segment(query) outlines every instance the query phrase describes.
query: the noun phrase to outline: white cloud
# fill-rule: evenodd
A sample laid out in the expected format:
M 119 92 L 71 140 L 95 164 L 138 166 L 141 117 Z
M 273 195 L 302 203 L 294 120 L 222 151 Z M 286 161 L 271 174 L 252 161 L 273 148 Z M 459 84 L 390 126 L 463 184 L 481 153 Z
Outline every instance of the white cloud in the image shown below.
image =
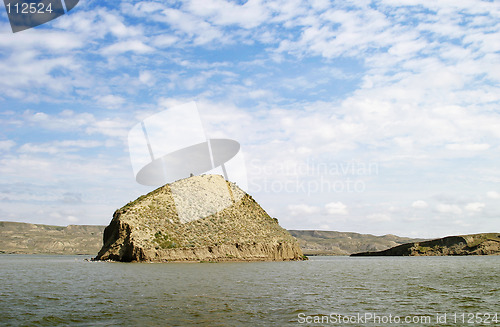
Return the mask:
M 281 42 L 277 52 L 284 52 L 294 54 L 301 56 L 305 54 L 320 55 L 326 58 L 331 58 L 342 55 L 355 56 L 361 55 L 370 48 L 381 48 L 389 46 L 396 38 L 397 34 L 392 35 L 388 31 L 390 23 L 385 17 L 383 13 L 371 9 L 367 7 L 360 8 L 348 10 L 333 8 L 328 10 L 319 16 L 314 17 L 315 19 L 308 20 L 302 31 L 301 37 L 297 40 L 292 40 L 286 39 Z
M 500 199 L 500 193 L 498 192 L 493 191 L 489 191 L 488 193 L 487 191 L 487 197 L 493 199 Z
M 20 33 L 3 33 L 0 39 L 0 47 L 2 53 L 0 63 L 0 69 L 2 76 L 0 83 L 0 94 L 32 102 L 50 101 L 54 102 L 73 95 L 72 91 L 76 88 L 81 96 L 89 89 L 99 88 L 98 81 L 105 71 L 87 73 L 95 67 L 100 65 L 91 58 L 99 51 L 106 55 L 114 55 L 130 51 L 140 54 L 147 54 L 154 50 L 143 36 L 142 25 L 136 26 L 125 23 L 125 18 L 111 11 L 99 6 L 89 9 L 85 6 L 79 6 L 79 10 L 73 12 L 69 15 L 64 15 L 50 24 L 52 28 L 29 29 Z M 109 38 L 105 39 L 108 34 Z
M 470 223 L 463 220 L 456 220 L 452 222 L 454 223 L 452 224 L 462 227 L 470 228 L 473 225 L 471 224 Z M 459 232 L 455 232 L 457 233 L 453 233 L 456 234 L 462 234 Z
M 369 223 L 386 222 L 390 221 L 392 220 L 390 216 L 386 214 L 378 213 L 374 214 L 371 214 L 366 217 L 366 218 Z
M 45 145 L 34 145 L 30 143 L 26 143 L 20 147 L 18 151 L 21 153 L 42 153 L 55 154 L 60 152 L 62 150 L 55 146 Z
M 156 80 L 152 72 L 150 71 L 141 71 L 139 74 L 139 81 L 143 84 L 150 86 L 152 86 L 154 85 Z
M 84 40 L 76 34 L 70 32 L 56 31 L 52 31 L 41 29 L 30 29 L 19 33 L 3 33 L 0 38 L 0 48 L 7 49 L 18 55 L 23 51 L 43 50 L 47 50 L 56 55 L 77 49 L 82 48 L 85 44 Z
M 141 36 L 142 32 L 140 28 L 134 26 L 126 25 L 122 22 L 123 18 L 119 16 L 109 13 L 102 16 L 103 24 L 107 26 L 111 34 L 119 38 L 127 38 Z
M 49 114 L 42 112 L 35 112 L 27 110 L 22 115 L 23 120 L 20 124 L 24 126 L 29 126 L 29 128 L 45 129 L 51 131 L 63 133 L 71 131 L 74 134 L 80 133 L 85 134 L 97 134 L 109 137 L 102 145 L 108 146 L 113 144 L 117 140 L 121 142 L 126 142 L 126 137 L 131 126 L 135 125 L 135 121 L 124 120 L 116 117 L 97 119 L 93 114 L 85 112 L 79 113 L 69 110 L 65 110 L 56 114 Z M 82 147 L 90 147 L 89 144 L 93 144 L 92 141 L 81 141 L 65 140 L 57 143 L 57 147 L 74 145 Z M 44 144 L 48 149 L 55 144 Z M 32 143 L 29 149 L 34 149 Z M 81 142 L 77 145 L 75 142 Z M 37 151 L 40 152 L 48 152 L 46 151 Z
M 227 1 L 219 0 L 191 0 L 185 5 L 186 9 L 193 14 L 209 20 L 216 25 L 239 25 L 245 28 L 253 28 L 267 21 L 269 18 L 270 13 L 264 2 L 260 0 L 250 0 L 242 5 L 232 3 Z
M 160 12 L 162 13 L 155 14 L 150 16 L 149 19 L 169 24 L 180 33 L 187 35 L 188 39 L 186 39 L 196 45 L 204 45 L 214 41 L 225 43 L 230 38 L 222 39 L 224 33 L 219 29 L 202 19 L 196 16 L 178 9 L 170 8 L 166 8 Z
M 92 113 L 76 113 L 70 110 L 64 110 L 58 114 L 52 115 L 42 112 L 24 111 L 23 116 L 24 120 L 29 123 L 29 125 L 45 129 L 57 131 L 76 131 L 81 128 L 95 123 L 96 120 Z
M 122 4 L 122 10 L 125 12 L 134 14 L 141 17 L 149 15 L 155 12 L 163 11 L 166 7 L 166 5 L 162 3 L 156 2 L 150 2 L 142 1 L 137 3 L 136 3 L 132 6 L 128 3 L 126 3 Z
M 490 145 L 485 143 L 477 144 L 473 144 L 469 143 L 461 144 L 453 143 L 455 144 L 449 144 L 445 147 L 451 150 L 462 151 L 484 151 L 489 149 Z
M 484 203 L 476 202 L 471 202 L 473 203 L 469 203 L 465 206 L 465 210 L 471 212 L 476 212 L 474 213 L 480 212 L 484 209 L 485 205 Z
M 29 143 L 23 144 L 18 150 L 19 153 L 45 153 L 52 154 L 72 152 L 78 151 L 81 149 L 85 149 L 98 147 L 105 146 L 104 142 L 88 140 L 66 140 L 62 141 L 57 141 L 46 143 L 37 144 Z
M 66 217 L 66 220 L 70 223 L 75 223 L 79 221 L 79 220 L 80 219 L 75 216 L 70 215 Z
M 180 43 L 180 39 L 176 36 L 172 35 L 158 35 L 153 39 L 152 44 L 157 47 L 161 48 L 174 46 Z
M 437 211 L 441 213 L 449 214 L 458 215 L 462 214 L 462 211 L 459 206 L 455 205 L 445 204 L 438 204 L 436 207 Z
M 333 215 L 347 215 L 348 213 L 347 206 L 341 202 L 333 202 L 325 204 L 325 208 L 327 213 Z
M 424 209 L 428 207 L 428 206 L 427 202 L 426 202 L 422 200 L 417 200 L 412 203 L 412 207 L 418 209 Z
M 0 141 L 0 151 L 9 151 L 12 147 L 16 145 L 16 143 L 14 141 L 10 140 L 2 140 L 4 141 Z
M 288 205 L 288 211 L 289 211 L 291 215 L 295 216 L 304 215 L 309 215 L 316 214 L 320 211 L 319 207 L 312 206 L 305 204 L 296 204 L 294 205 Z
M 163 110 L 185 104 L 191 101 L 193 101 L 188 98 L 174 98 L 162 97 L 158 99 L 158 107 Z M 197 103 L 198 107 L 201 104 Z
M 104 96 L 100 96 L 96 98 L 99 103 L 105 107 L 111 109 L 115 109 L 119 108 L 125 103 L 125 99 L 123 97 L 110 94 Z
M 108 46 L 102 49 L 101 52 L 102 54 L 107 56 L 110 55 L 117 55 L 122 54 L 128 52 L 132 52 L 140 54 L 145 54 L 150 53 L 156 50 L 152 47 L 143 43 L 142 41 L 138 40 L 128 40 L 126 41 L 121 41 Z
M 74 32 L 78 40 L 83 40 L 94 41 L 102 39 L 107 36 L 109 36 L 120 39 L 126 39 L 136 37 L 141 37 L 143 34 L 143 24 L 136 25 L 126 21 L 125 15 L 120 15 L 114 10 L 110 10 L 106 8 L 97 6 L 93 8 L 84 9 L 83 6 L 79 5 L 79 10 L 75 11 L 68 15 L 61 16 L 53 23 L 56 28 L 69 32 Z M 126 14 L 130 14 L 128 11 Z
M 71 81 L 69 78 L 63 76 L 58 78 L 54 76 L 54 72 L 65 72 L 71 75 L 80 65 L 71 56 L 50 54 L 52 56 L 42 58 L 41 53 L 36 50 L 23 50 L 21 49 L 0 61 L 0 69 L 2 72 L 2 79 L 0 79 L 0 84 L 1 94 L 24 99 L 33 99 L 33 94 L 32 90 L 44 90 L 48 92 L 55 92 L 58 94 L 70 91 L 71 86 L 67 84 Z
M 158 2 L 151 2 L 142 1 L 132 4 L 128 2 L 121 3 L 121 12 L 125 14 L 130 15 L 144 19 L 145 18 L 149 18 L 155 14 L 157 14 L 164 10 L 168 8 L 167 4 L 162 3 Z
M 90 134 L 99 134 L 107 136 L 114 138 L 117 138 L 123 142 L 126 142 L 127 136 L 130 128 L 135 122 L 129 122 L 121 120 L 114 118 L 116 119 L 108 119 L 97 121 L 92 125 L 86 128 L 86 132 Z

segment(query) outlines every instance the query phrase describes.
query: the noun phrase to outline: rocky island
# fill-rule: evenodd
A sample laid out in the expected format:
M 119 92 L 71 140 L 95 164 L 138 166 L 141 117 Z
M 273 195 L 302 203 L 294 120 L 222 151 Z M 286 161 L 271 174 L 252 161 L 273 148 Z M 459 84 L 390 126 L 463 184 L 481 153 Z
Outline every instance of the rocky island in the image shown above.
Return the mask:
M 296 239 L 287 231 L 279 226 L 277 219 L 270 217 L 253 198 L 233 183 L 227 181 L 220 175 L 203 175 L 186 178 L 161 187 L 115 211 L 112 222 L 104 229 L 103 246 L 94 260 L 107 260 L 127 262 L 207 261 L 267 261 L 300 260 L 304 257 Z
M 483 233 L 457 236 L 450 236 L 429 241 L 408 243 L 387 249 L 382 251 L 370 252 L 364 252 L 352 254 L 350 256 L 446 256 L 469 255 L 500 255 L 500 233 Z

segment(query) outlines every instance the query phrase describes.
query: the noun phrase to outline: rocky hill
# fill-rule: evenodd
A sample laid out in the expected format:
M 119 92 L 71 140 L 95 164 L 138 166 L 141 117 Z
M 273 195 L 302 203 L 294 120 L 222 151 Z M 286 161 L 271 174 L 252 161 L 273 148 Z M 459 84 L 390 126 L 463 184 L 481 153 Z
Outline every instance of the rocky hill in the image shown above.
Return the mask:
M 313 230 L 288 230 L 292 235 L 297 238 L 300 246 L 305 255 L 348 255 L 355 253 L 369 251 L 379 251 L 410 242 L 424 241 L 424 239 L 420 239 L 400 237 L 393 235 L 376 236 L 368 234 L 363 234 L 348 232 L 327 231 Z
M 351 256 L 436 256 L 459 255 L 500 255 L 500 233 L 484 233 L 480 234 L 473 234 L 469 235 L 453 236 L 422 242 L 416 242 L 400 245 L 386 250 L 374 252 L 365 252 L 353 254 Z
M 105 226 L 79 225 L 70 225 L 66 227 L 12 222 L 0 222 L 0 253 L 39 254 L 94 254 L 98 252 L 102 245 L 102 234 Z
M 104 243 L 95 260 L 136 261 L 162 262 L 167 261 L 239 261 L 276 260 L 299 260 L 304 257 L 296 240 L 260 207 L 252 197 L 244 192 L 234 184 L 226 181 L 220 175 L 203 175 L 190 177 L 164 186 L 128 204 L 115 212 L 111 222 L 104 231 Z

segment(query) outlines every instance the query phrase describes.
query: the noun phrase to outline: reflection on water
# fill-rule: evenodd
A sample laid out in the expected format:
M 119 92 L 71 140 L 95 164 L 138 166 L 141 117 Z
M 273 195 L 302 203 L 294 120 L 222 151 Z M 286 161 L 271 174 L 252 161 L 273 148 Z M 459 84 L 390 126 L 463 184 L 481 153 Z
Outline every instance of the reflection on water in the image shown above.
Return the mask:
M 428 316 L 433 319 L 432 324 L 420 323 L 411 326 L 472 326 L 458 319 L 455 323 L 450 315 L 458 313 L 500 313 L 500 256 L 476 257 L 371 257 L 361 258 L 337 257 L 312 257 L 306 262 L 209 263 L 132 264 L 118 263 L 88 262 L 81 256 L 54 256 L 0 255 L 0 325 L 79 325 L 83 326 L 96 325 L 187 326 L 191 325 L 224 326 L 267 326 L 306 325 L 299 323 L 327 316 L 350 317 L 356 315 L 375 314 L 382 318 L 388 316 Z M 383 321 L 377 323 L 362 321 L 354 325 L 372 326 L 395 325 Z M 437 325 L 435 320 L 438 315 L 447 313 L 447 321 Z M 340 325 L 323 319 L 323 324 L 312 325 Z M 473 323 L 474 326 L 491 326 L 496 324 Z

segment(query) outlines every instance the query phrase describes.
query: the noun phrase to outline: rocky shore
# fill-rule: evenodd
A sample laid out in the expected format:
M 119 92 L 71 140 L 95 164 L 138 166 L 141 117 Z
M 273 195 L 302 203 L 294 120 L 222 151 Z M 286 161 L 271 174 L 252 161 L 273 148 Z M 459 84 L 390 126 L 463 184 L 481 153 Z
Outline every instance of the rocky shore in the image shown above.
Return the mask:
M 452 236 L 421 242 L 414 242 L 401 245 L 381 251 L 371 252 L 364 252 L 352 254 L 351 256 L 448 256 L 471 255 L 500 255 L 500 233 L 484 233 L 480 234 L 476 234 L 456 236 Z

